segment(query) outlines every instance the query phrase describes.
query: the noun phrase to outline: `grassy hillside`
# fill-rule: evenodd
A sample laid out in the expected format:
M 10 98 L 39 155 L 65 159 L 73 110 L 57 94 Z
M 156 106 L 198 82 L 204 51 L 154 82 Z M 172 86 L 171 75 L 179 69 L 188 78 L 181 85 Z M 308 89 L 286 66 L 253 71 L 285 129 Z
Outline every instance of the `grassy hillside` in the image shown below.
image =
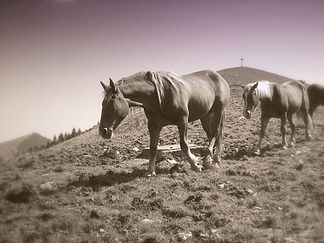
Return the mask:
M 183 156 L 169 154 L 163 155 L 157 169 L 157 176 L 152 178 L 143 177 L 148 161 L 141 157 L 141 150 L 149 145 L 149 137 L 146 126 L 146 120 L 142 113 L 127 117 L 118 130 L 113 140 L 104 140 L 99 136 L 97 127 L 77 137 L 42 151 L 19 157 L 9 163 L 2 163 L 0 175 L 0 241 L 9 242 L 221 242 L 320 242 L 324 239 L 323 231 L 324 187 L 324 122 L 324 111 L 323 107 L 315 113 L 314 118 L 317 128 L 312 131 L 313 139 L 310 143 L 305 141 L 303 122 L 295 118 L 297 125 L 297 147 L 281 150 L 278 144 L 281 140 L 278 120 L 274 119 L 270 122 L 263 145 L 263 155 L 257 156 L 253 155 L 253 148 L 258 138 L 260 118 L 256 111 L 251 120 L 242 119 L 242 110 L 243 106 L 239 84 L 264 79 L 280 82 L 284 77 L 255 69 L 247 68 L 232 68 L 219 71 L 231 85 L 231 100 L 226 112 L 226 122 L 224 132 L 224 148 L 223 161 L 219 170 L 209 170 L 198 173 L 193 172 Z M 207 145 L 206 137 L 198 121 L 190 124 L 188 137 L 192 143 L 203 146 Z M 159 144 L 172 144 L 179 142 L 177 129 L 173 126 L 167 126 L 162 131 Z M 172 157 L 179 163 L 175 165 L 162 159 Z

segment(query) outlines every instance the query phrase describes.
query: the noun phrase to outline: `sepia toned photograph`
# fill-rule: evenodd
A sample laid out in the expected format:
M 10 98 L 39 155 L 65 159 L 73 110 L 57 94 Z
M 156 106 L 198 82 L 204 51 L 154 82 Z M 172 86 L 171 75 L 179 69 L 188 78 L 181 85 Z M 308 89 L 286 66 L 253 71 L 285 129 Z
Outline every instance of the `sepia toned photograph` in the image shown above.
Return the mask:
M 324 1 L 317 0 L 33 0 L 0 0 L 0 243 L 134 243 L 324 243 Z

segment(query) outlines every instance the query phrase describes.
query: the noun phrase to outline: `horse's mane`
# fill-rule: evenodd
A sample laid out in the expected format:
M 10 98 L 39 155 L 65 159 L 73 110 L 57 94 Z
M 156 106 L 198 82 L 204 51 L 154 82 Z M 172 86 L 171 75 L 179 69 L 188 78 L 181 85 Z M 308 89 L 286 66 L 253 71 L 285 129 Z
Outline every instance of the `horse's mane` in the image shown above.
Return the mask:
M 258 98 L 260 99 L 265 98 L 269 98 L 271 97 L 271 93 L 270 84 L 272 83 L 267 80 L 260 80 L 262 81 L 258 81 L 258 85 L 256 89 L 256 93 Z M 248 89 L 249 91 L 251 87 L 257 83 L 256 82 L 248 84 Z
M 145 73 L 145 75 L 144 79 L 154 84 L 158 97 L 161 110 L 163 110 L 163 103 L 165 99 L 166 93 L 168 89 L 170 87 L 175 90 L 176 93 L 178 93 L 180 88 L 178 84 L 183 84 L 183 82 L 179 76 L 171 72 L 164 71 L 160 71 L 154 72 L 149 71 Z
M 171 87 L 177 92 L 179 91 L 179 84 L 182 84 L 183 82 L 180 77 L 175 74 L 171 72 L 163 71 L 159 71 L 155 72 L 149 71 L 146 72 L 142 71 L 121 79 L 116 83 L 117 86 L 122 85 L 123 81 L 130 80 L 145 81 L 153 84 L 157 93 L 159 104 L 161 108 L 162 111 L 163 109 L 163 105 L 168 88 Z
M 144 77 L 146 72 L 145 71 L 141 71 L 127 77 L 122 78 L 118 81 L 116 83 L 117 86 L 121 85 L 124 81 L 129 79 L 130 80 L 139 80 L 137 81 L 143 80 Z

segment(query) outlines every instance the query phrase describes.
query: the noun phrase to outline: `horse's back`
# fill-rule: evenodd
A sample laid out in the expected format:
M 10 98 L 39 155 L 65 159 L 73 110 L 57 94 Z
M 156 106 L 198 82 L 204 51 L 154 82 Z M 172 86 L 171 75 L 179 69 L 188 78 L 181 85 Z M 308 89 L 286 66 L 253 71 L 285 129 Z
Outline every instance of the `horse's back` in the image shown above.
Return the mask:
M 311 84 L 308 88 L 307 90 L 310 101 L 312 103 L 320 105 L 324 105 L 324 87 L 323 85 L 315 84 Z
M 202 70 L 204 71 L 200 71 L 188 74 L 181 76 L 188 84 L 192 89 L 193 93 L 197 93 L 197 95 L 207 95 L 210 93 L 211 96 L 214 96 L 214 99 L 218 99 L 223 102 L 227 102 L 229 98 L 230 94 L 230 89 L 228 84 L 224 78 L 221 75 L 214 71 L 208 70 Z
M 290 82 L 286 82 L 281 85 L 280 84 L 281 98 L 282 104 L 286 106 L 291 112 L 295 112 L 299 110 L 303 103 L 304 96 L 304 92 L 306 92 L 306 90 L 303 84 L 297 81 L 288 81 Z
M 174 98 L 182 101 L 181 104 L 187 104 L 190 116 L 189 115 L 189 120 L 192 121 L 199 119 L 209 113 L 209 112 L 215 105 L 222 110 L 226 107 L 229 99 L 230 93 L 229 87 L 226 81 L 217 73 L 213 71 L 206 70 L 180 76 L 182 80 L 182 89 L 180 89 L 180 95 Z

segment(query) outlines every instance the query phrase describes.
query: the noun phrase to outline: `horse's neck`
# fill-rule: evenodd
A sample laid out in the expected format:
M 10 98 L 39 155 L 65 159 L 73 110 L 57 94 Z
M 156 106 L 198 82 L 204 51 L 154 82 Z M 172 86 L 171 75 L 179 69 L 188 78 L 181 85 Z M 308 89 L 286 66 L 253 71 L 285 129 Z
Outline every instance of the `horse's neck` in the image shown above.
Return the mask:
M 153 86 L 146 82 L 142 80 L 125 80 L 125 81 L 121 83 L 118 87 L 123 94 L 125 98 L 130 99 L 130 100 L 138 103 L 143 104 L 144 107 L 154 107 L 159 106 L 159 105 L 154 98 L 156 97 L 155 92 L 156 92 L 154 86 Z
M 272 94 L 272 90 L 271 83 L 267 81 L 261 81 L 263 82 L 259 82 L 257 89 L 256 88 L 257 95 L 260 101 L 271 100 Z

